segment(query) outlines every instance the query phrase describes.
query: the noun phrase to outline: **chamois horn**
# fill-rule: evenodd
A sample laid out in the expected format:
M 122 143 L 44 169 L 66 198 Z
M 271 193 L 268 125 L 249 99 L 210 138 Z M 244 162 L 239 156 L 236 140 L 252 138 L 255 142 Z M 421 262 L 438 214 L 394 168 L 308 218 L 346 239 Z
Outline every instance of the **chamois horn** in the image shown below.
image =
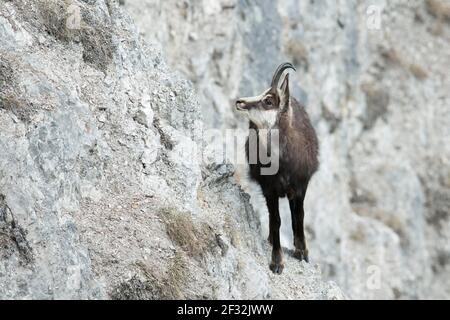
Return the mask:
M 290 63 L 288 62 L 285 63 L 281 63 L 283 64 L 279 65 L 274 74 L 272 80 L 271 87 L 275 89 L 276 89 L 281 76 L 285 69 L 294 69 L 292 70 L 296 71 L 295 67 Z

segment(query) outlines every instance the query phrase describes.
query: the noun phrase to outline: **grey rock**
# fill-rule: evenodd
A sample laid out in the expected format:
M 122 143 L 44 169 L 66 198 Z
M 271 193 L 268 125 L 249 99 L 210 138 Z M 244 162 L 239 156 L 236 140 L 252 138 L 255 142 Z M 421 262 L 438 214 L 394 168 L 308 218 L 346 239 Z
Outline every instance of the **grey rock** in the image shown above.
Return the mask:
M 448 72 L 450 47 L 449 8 L 446 0 L 414 1 L 307 1 L 289 0 L 267 1 L 188 1 L 130 0 L 125 5 L 147 41 L 159 43 L 169 64 L 193 82 L 198 94 L 206 127 L 218 128 L 246 128 L 247 124 L 233 112 L 233 98 L 258 93 L 268 86 L 275 66 L 287 60 L 295 62 L 298 72 L 291 77 L 294 95 L 306 104 L 321 141 L 321 169 L 311 182 L 306 201 L 306 218 L 311 260 L 320 264 L 327 278 L 334 280 L 350 298 L 450 298 L 449 269 L 450 236 L 449 187 L 450 147 L 447 140 L 450 135 L 450 80 Z M 237 168 L 235 176 L 244 189 L 251 194 L 251 202 L 260 216 L 262 233 L 267 236 L 267 212 L 258 188 L 247 181 L 245 173 Z M 283 245 L 291 247 L 291 236 L 288 206 L 283 202 L 282 213 Z M 372 15 L 369 8 L 381 11 L 380 28 L 370 28 Z

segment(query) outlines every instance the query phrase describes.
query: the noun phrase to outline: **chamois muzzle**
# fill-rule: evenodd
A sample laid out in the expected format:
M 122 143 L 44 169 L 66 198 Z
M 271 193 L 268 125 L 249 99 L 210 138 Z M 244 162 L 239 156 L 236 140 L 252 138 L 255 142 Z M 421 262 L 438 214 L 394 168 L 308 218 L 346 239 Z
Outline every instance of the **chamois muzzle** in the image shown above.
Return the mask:
M 237 109 L 242 111 L 245 110 L 245 103 L 242 99 L 238 99 L 235 104 Z
M 248 98 L 241 98 L 236 101 L 236 109 L 240 111 L 247 111 L 249 110 L 259 102 L 259 97 L 250 97 Z

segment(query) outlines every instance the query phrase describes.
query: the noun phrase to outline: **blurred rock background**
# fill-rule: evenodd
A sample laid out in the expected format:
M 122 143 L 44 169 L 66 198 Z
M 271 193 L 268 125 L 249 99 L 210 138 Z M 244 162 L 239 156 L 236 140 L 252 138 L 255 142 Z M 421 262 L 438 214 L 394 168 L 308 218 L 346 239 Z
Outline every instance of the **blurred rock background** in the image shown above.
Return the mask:
M 268 86 L 274 69 L 280 62 L 291 61 L 297 66 L 297 73 L 292 75 L 293 94 L 306 104 L 321 142 L 321 169 L 310 184 L 306 204 L 306 222 L 312 262 L 319 264 L 328 278 L 336 281 L 349 297 L 365 299 L 418 298 L 450 298 L 450 143 L 450 2 L 445 0 L 338 0 L 260 0 L 196 0 L 186 1 L 164 0 L 123 0 L 125 7 L 134 19 L 146 41 L 161 49 L 170 66 L 178 70 L 193 83 L 199 98 L 205 125 L 214 128 L 245 128 L 248 124 L 233 111 L 233 98 L 259 93 Z M 240 168 L 235 176 L 251 195 L 251 200 L 261 219 L 263 238 L 267 231 L 267 212 L 257 189 L 247 181 L 244 170 Z M 283 203 L 283 245 L 291 247 L 288 207 Z

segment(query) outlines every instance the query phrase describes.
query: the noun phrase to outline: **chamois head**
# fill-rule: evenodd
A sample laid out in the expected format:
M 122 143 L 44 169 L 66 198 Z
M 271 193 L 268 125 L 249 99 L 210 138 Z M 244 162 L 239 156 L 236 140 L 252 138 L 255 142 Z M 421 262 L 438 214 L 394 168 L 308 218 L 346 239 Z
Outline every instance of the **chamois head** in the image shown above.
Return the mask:
M 284 71 L 287 69 L 291 69 L 296 70 L 291 63 L 283 63 L 278 67 L 273 76 L 270 88 L 269 88 L 259 95 L 254 97 L 249 97 L 241 98 L 236 101 L 236 106 L 237 110 L 244 112 L 249 119 L 251 121 L 259 128 L 271 128 L 275 123 L 279 112 L 282 111 L 287 110 L 289 103 L 289 74 L 286 75 L 281 82 L 280 80 Z

